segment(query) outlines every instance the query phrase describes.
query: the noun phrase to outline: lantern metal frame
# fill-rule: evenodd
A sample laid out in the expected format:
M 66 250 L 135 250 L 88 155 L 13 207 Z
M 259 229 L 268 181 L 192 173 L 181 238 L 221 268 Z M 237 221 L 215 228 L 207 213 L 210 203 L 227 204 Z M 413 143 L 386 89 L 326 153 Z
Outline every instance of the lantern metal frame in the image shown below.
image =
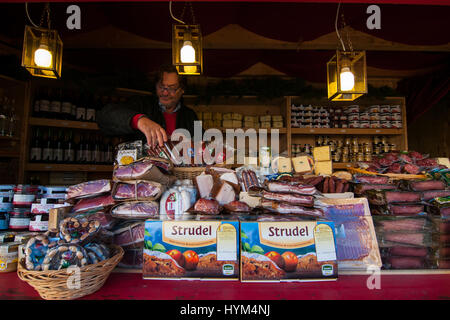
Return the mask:
M 331 59 L 327 64 L 327 79 L 328 99 L 335 101 L 352 101 L 367 93 L 367 80 L 366 59 L 366 55 L 365 51 L 343 51 L 337 50 L 336 54 Z M 341 85 L 340 74 L 343 67 L 348 67 L 354 76 L 354 87 L 350 90 L 342 90 Z
M 22 67 L 25 67 L 29 71 L 32 76 L 60 79 L 61 78 L 63 43 L 57 31 L 50 29 L 26 25 L 25 27 L 22 57 Z M 41 45 L 45 45 L 52 54 L 52 62 L 50 67 L 43 67 L 39 66 L 35 63 L 34 56 L 35 51 L 40 48 Z
M 172 63 L 177 69 L 179 74 L 184 75 L 201 75 L 203 71 L 203 56 L 202 51 L 203 51 L 201 30 L 198 24 L 193 25 L 181 24 L 173 24 L 172 45 Z M 195 61 L 190 63 L 182 62 L 181 59 L 181 49 L 183 46 L 185 41 L 190 41 L 195 51 Z

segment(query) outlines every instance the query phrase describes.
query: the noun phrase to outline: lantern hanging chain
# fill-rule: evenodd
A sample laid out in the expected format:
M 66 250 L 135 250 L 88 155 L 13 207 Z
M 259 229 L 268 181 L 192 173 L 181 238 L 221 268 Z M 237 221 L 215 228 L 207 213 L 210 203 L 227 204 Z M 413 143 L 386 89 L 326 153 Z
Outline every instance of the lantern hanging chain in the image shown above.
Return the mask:
M 172 12 L 172 1 L 170 1 L 169 4 L 169 11 L 172 18 L 173 19 L 178 22 L 183 24 L 187 24 L 186 23 L 180 20 L 175 17 L 174 16 Z
M 335 24 L 335 28 L 338 38 L 340 40 L 344 53 L 346 50 L 346 49 L 343 41 L 339 32 L 338 25 L 339 12 L 341 4 L 340 2 L 339 2 L 336 14 Z
M 342 23 L 342 29 L 344 30 L 346 39 L 347 39 L 347 44 L 350 51 L 351 52 L 353 52 L 353 48 L 351 40 L 349 35 L 348 28 L 345 22 L 344 13 L 344 12 L 341 13 Z
M 47 2 L 41 16 L 40 23 L 39 25 L 36 25 L 31 18 L 29 12 L 28 8 L 28 4 L 29 3 L 25 2 L 25 9 L 27 17 L 30 23 L 36 28 L 42 28 L 42 26 L 44 21 L 44 17 L 46 14 L 47 18 L 47 28 L 49 29 L 51 28 L 50 23 L 50 10 L 49 3 Z

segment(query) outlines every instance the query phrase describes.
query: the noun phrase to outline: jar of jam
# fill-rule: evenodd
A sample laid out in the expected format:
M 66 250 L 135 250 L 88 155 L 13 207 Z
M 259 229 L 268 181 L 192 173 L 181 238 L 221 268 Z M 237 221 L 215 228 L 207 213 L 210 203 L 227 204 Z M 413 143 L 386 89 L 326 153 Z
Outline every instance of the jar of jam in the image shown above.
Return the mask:
M 383 153 L 388 153 L 390 152 L 390 148 L 389 144 L 384 144 L 382 149 L 383 151 Z
M 366 154 L 372 154 L 372 149 L 369 143 L 365 143 L 364 145 L 363 152 Z
M 335 162 L 339 162 L 341 158 L 341 153 L 339 152 L 335 152 L 333 155 L 333 161 Z
M 0 212 L 0 230 L 7 230 L 9 227 L 9 214 L 6 212 Z
M 31 217 L 31 219 L 29 223 L 29 231 L 47 231 L 48 229 L 49 215 L 48 213 L 33 213 Z
M 365 158 L 363 152 L 362 154 L 361 152 L 357 154 L 357 157 L 356 161 L 361 162 L 363 162 Z
M 349 158 L 348 154 L 346 154 L 342 153 L 341 157 L 341 161 L 345 163 L 345 162 L 349 162 Z
M 14 208 L 14 210 L 9 213 L 10 217 L 9 224 L 9 228 L 15 230 L 28 230 L 30 222 L 31 216 L 30 210 L 25 208 Z
M 372 160 L 372 154 L 365 154 L 364 157 L 364 161 L 367 162 L 371 162 Z
M 389 144 L 389 148 L 391 152 L 394 151 L 396 151 L 396 145 L 394 144 Z

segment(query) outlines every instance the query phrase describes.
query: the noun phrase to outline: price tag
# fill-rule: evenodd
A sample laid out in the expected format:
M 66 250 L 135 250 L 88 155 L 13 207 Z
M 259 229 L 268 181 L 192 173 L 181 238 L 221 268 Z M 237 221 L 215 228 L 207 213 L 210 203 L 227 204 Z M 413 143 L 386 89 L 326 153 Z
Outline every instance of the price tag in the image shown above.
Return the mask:
M 377 130 L 379 129 L 375 130 L 376 133 L 380 133 L 381 131 L 382 130 Z
M 342 133 L 346 133 L 346 129 L 341 129 L 340 132 Z
M 313 133 L 316 131 L 314 129 L 310 129 L 310 132 Z

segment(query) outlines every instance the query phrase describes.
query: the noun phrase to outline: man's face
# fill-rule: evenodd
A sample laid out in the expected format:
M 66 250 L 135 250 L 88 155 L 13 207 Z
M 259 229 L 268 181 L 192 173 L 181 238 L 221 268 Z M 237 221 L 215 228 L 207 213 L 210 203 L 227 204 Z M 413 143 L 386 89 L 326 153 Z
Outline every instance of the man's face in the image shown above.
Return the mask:
M 177 73 L 170 73 L 164 72 L 161 82 L 157 83 L 156 88 L 160 103 L 170 110 L 176 106 L 181 97 L 184 92 L 180 86 Z

